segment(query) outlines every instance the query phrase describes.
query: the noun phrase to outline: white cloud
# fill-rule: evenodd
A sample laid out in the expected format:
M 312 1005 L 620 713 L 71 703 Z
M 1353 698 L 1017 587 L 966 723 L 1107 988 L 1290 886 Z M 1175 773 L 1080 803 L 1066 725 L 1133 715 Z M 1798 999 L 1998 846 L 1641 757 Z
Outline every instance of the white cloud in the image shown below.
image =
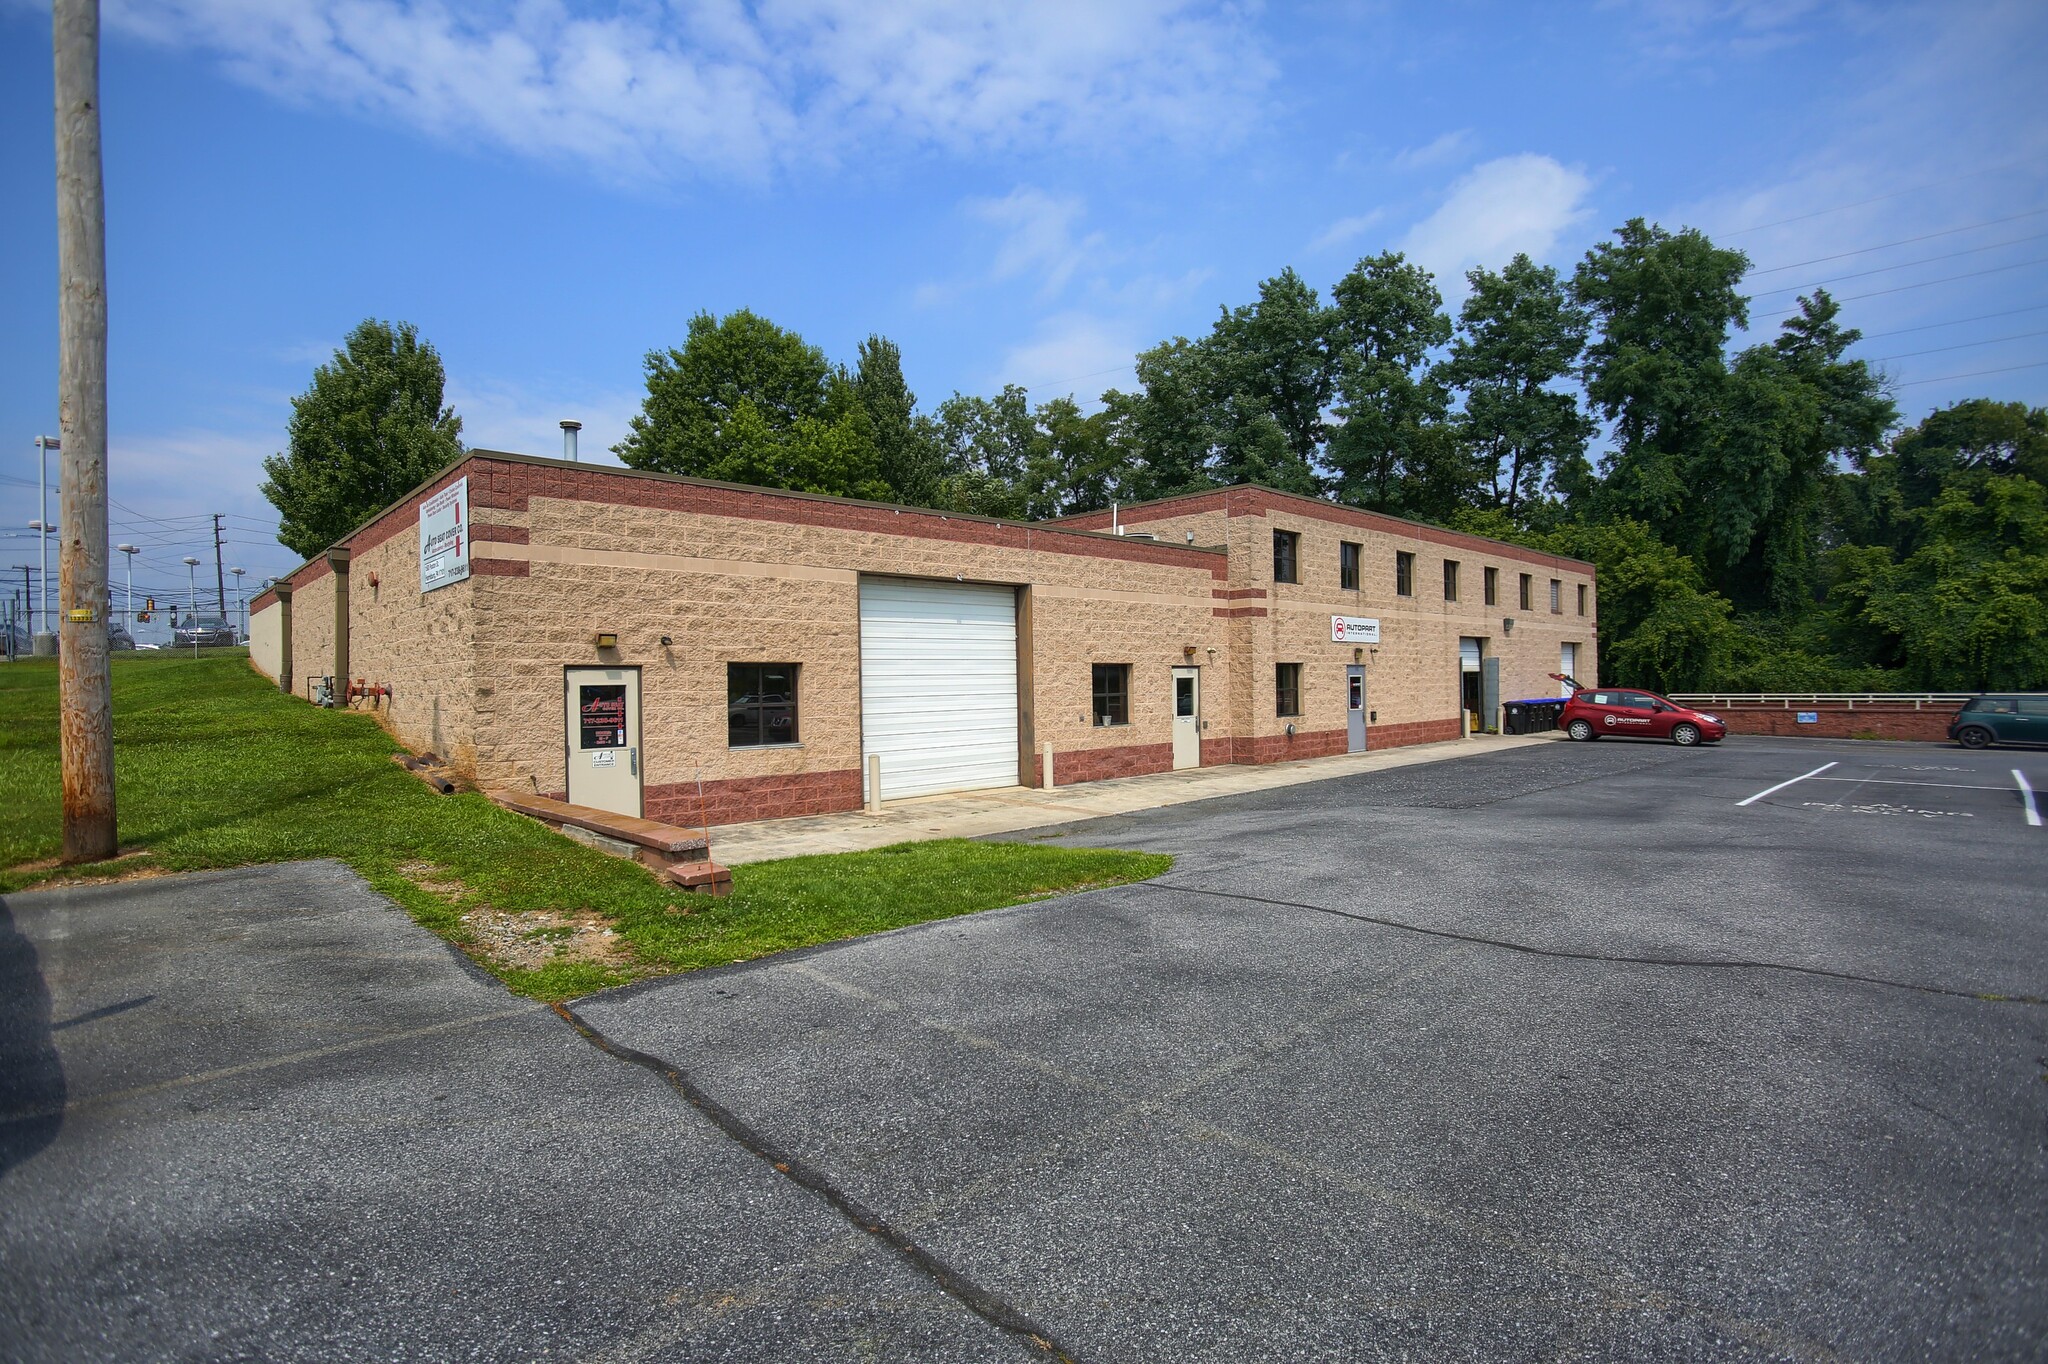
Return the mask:
M 1399 248 L 1436 275 L 1439 287 L 1449 297 L 1463 293 L 1463 272 L 1474 265 L 1497 269 L 1520 251 L 1540 261 L 1550 256 L 1563 233 L 1585 222 L 1591 213 L 1585 201 L 1593 182 L 1582 169 L 1566 166 L 1547 156 L 1525 153 L 1485 162 L 1455 182 L 1439 208 L 1408 231 Z
M 1105 243 L 1100 232 L 1077 237 L 1075 227 L 1086 211 L 1080 198 L 1055 196 L 1030 186 L 1020 186 L 1004 198 L 972 200 L 965 206 L 970 215 L 1002 231 L 988 274 L 993 281 L 1006 281 L 1030 272 L 1040 277 L 1040 297 L 1050 297 L 1062 291 L 1078 269 L 1092 257 L 1100 257 Z
M 1423 169 L 1450 163 L 1464 159 L 1476 143 L 1476 137 L 1470 128 L 1447 132 L 1419 147 L 1405 149 L 1396 155 L 1393 163 L 1396 169 L 1405 171 Z
M 1385 210 L 1375 209 L 1363 214 L 1340 219 L 1333 223 L 1315 238 L 1308 247 L 1309 252 L 1317 252 L 1345 245 L 1384 219 Z
M 621 181 L 689 172 L 758 179 L 789 165 L 827 162 L 878 142 L 959 153 L 1140 140 L 1207 146 L 1241 132 L 1274 71 L 1240 6 L 1204 0 L 1130 0 L 1112 6 L 1069 0 L 969 8 L 935 0 L 705 0 L 619 0 L 580 6 L 556 0 L 504 4 L 483 0 L 114 0 L 107 15 L 113 29 L 160 44 L 211 52 L 234 78 L 282 98 L 336 104 L 456 142 L 478 139 L 522 154 L 581 162 Z
M 1010 382 L 1027 386 L 1035 403 L 1072 395 L 1087 409 L 1095 408 L 1099 394 L 1112 387 L 1130 388 L 1135 384 L 1134 357 L 1142 344 L 1127 326 L 1090 313 L 1070 312 L 1043 319 L 1033 339 L 1008 349 L 989 385 L 993 389 Z

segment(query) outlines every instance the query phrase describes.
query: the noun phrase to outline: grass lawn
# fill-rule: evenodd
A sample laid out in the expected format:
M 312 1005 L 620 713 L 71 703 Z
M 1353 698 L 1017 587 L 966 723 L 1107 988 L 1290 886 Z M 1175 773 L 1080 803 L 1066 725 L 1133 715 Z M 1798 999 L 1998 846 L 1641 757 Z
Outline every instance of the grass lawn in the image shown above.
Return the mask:
M 320 710 L 283 695 L 249 667 L 244 650 L 222 650 L 197 658 L 163 651 L 114 656 L 118 825 L 126 857 L 117 865 L 56 868 L 60 816 L 54 659 L 0 666 L 0 894 L 61 877 L 201 869 L 326 856 L 344 861 L 426 926 L 461 946 L 520 994 L 555 1000 L 651 974 L 715 965 L 1083 888 L 1155 877 L 1171 864 L 1163 855 L 951 840 L 906 844 L 871 852 L 796 858 L 735 868 L 733 895 L 721 900 L 681 893 L 634 863 L 599 853 L 470 793 L 441 797 L 389 760 L 399 748 L 367 715 Z

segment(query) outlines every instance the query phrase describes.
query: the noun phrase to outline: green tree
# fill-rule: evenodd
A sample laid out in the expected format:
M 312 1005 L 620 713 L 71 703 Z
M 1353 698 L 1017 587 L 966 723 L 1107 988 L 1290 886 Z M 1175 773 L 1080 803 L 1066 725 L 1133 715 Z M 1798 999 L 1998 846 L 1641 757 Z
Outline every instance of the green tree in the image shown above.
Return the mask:
M 1864 459 L 1877 450 L 1897 411 L 1864 361 L 1844 358 L 1861 333 L 1838 325 L 1839 306 L 1823 291 L 1803 298 L 1774 341 L 1745 349 L 1732 366 L 1697 457 L 1687 462 L 1693 505 L 1689 540 L 1679 542 L 1701 558 L 1717 588 L 1741 605 L 1791 613 L 1803 609 L 1817 593 L 1817 565 L 1828 487 L 1840 464 Z
M 1571 285 L 1574 300 L 1593 314 L 1599 335 L 1585 351 L 1582 370 L 1589 402 L 1614 425 L 1615 450 L 1605 470 L 1599 501 L 1608 514 L 1641 519 L 1670 544 L 1687 545 L 1695 500 L 1694 474 L 1728 376 L 1724 353 L 1731 325 L 1747 323 L 1747 302 L 1736 290 L 1750 262 L 1741 252 L 1718 248 L 1693 228 L 1672 233 L 1638 218 L 1627 221 L 1610 242 L 1597 245 L 1578 266 Z
M 628 466 L 753 485 L 884 500 L 895 492 L 884 473 L 880 439 L 901 435 L 894 407 L 910 395 L 890 393 L 894 347 L 874 337 L 861 350 L 869 381 L 830 364 L 821 350 L 768 320 L 742 308 L 721 319 L 702 312 L 691 319 L 683 348 L 648 353 L 645 364 L 648 393 L 624 440 L 613 449 Z M 893 388 L 901 389 L 900 363 L 896 363 Z
M 1909 514 L 1930 507 L 1950 486 L 1979 487 L 1988 476 L 2018 475 L 2048 486 L 2048 409 L 1971 398 L 1937 411 L 1898 434 L 1884 451 L 1861 451 L 1850 459 L 1856 470 L 1836 479 L 1830 511 L 1835 544 L 1879 544 L 1909 554 L 1920 521 Z
M 1474 461 L 1487 502 L 1515 518 L 1559 490 L 1582 490 L 1590 476 L 1585 451 L 1597 425 L 1581 411 L 1575 394 L 1553 386 L 1573 376 L 1591 325 L 1588 313 L 1571 302 L 1555 269 L 1536 266 L 1527 255 L 1517 254 L 1500 273 L 1478 268 L 1466 273 L 1471 290 L 1460 312 L 1458 328 L 1439 376 L 1464 397 L 1453 428 Z
M 316 368 L 310 387 L 294 400 L 288 431 L 289 449 L 266 458 L 263 494 L 280 512 L 279 541 L 303 557 L 311 558 L 462 456 L 461 420 L 443 401 L 445 378 L 441 358 L 411 324 L 366 319 L 352 330 L 332 361 Z
M 857 401 L 866 419 L 874 447 L 876 475 L 894 500 L 919 507 L 935 504 L 945 472 L 942 448 L 933 423 L 918 413 L 916 401 L 903 376 L 900 349 L 886 337 L 872 335 L 860 344 L 853 384 Z
M 1339 501 L 1398 514 L 1439 520 L 1467 501 L 1475 483 L 1475 466 L 1449 430 L 1449 392 L 1428 360 L 1429 352 L 1451 340 L 1452 326 L 1430 273 L 1394 252 L 1360 260 L 1334 288 L 1329 330 L 1337 427 L 1331 432 L 1327 458 Z
M 1725 669 L 1735 639 L 1730 602 L 1711 590 L 1697 564 L 1664 542 L 1642 522 L 1623 519 L 1591 524 L 1577 523 L 1536 540 L 1541 548 L 1593 562 L 1598 571 L 1600 675 L 1665 692 L 1692 690 L 1711 685 Z
M 1848 547 L 1835 553 L 1839 575 L 1833 601 L 1852 623 L 1883 638 L 1881 652 L 1897 660 L 1909 685 L 1941 690 L 2039 689 L 2048 686 L 2048 486 L 2021 474 L 1987 473 L 1980 483 L 1953 482 L 1926 507 L 1911 511 L 1916 549 L 1901 561 L 1881 547 Z

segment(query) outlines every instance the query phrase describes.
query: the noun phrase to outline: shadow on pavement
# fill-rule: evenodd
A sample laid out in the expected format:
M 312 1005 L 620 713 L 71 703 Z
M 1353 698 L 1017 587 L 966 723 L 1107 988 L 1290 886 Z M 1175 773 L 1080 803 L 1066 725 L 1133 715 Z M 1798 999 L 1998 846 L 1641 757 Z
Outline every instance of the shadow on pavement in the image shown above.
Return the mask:
M 0 1178 L 51 1143 L 61 1127 L 68 1088 L 53 1037 L 50 997 L 33 944 L 18 931 L 5 901 L 0 899 Z

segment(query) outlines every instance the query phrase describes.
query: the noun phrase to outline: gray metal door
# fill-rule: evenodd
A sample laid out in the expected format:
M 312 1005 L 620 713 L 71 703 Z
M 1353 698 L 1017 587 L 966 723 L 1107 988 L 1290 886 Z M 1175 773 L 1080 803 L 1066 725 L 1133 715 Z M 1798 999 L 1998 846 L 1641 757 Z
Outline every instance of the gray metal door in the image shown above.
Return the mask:
M 1347 665 L 1347 751 L 1353 753 L 1367 751 L 1365 670 L 1362 665 Z
M 1488 654 L 1482 661 L 1482 727 L 1491 727 L 1497 729 L 1500 723 L 1500 658 Z

